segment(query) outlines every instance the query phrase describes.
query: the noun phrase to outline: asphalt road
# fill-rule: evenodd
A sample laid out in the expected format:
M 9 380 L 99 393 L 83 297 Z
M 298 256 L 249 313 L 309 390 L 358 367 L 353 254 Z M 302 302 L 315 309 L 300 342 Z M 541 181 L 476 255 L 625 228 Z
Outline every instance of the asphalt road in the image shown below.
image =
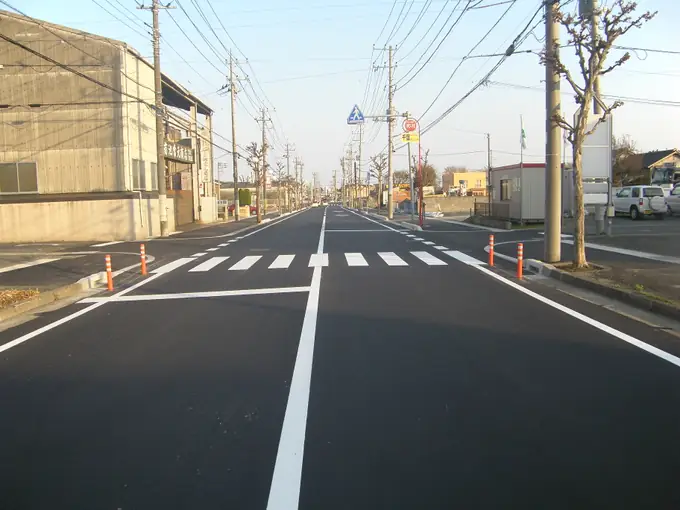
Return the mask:
M 0 509 L 140 509 L 155 508 L 291 510 L 505 508 L 677 508 L 680 504 L 680 438 L 680 346 L 674 336 L 598 307 L 485 267 L 472 239 L 489 236 L 483 231 L 413 233 L 339 207 L 311 209 L 234 235 L 215 233 L 165 244 L 147 278 L 128 281 L 111 296 L 103 294 L 0 333 L 0 395 L 4 418 L 0 423 Z

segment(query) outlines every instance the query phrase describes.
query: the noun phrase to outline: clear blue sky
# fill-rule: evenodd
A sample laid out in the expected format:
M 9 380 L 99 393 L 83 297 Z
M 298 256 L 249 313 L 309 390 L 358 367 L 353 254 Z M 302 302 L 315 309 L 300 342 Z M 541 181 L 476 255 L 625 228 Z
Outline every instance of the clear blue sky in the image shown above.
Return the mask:
M 243 64 L 256 88 L 245 85 L 256 106 L 242 93 L 237 111 L 238 125 L 237 140 L 242 146 L 261 139 L 253 114 L 265 94 L 276 108 L 275 113 L 267 102 L 275 127 L 274 150 L 270 163 L 282 157 L 282 145 L 287 141 L 295 145 L 297 155 L 304 160 L 307 179 L 316 170 L 327 184 L 353 132 L 345 121 L 353 105 L 357 102 L 367 115 L 385 111 L 386 72 L 370 70 L 372 62 L 381 67 L 387 60 L 386 52 L 372 51 L 373 45 L 400 44 L 395 56 L 396 108 L 420 116 L 439 93 L 455 67 L 510 5 L 506 3 L 466 12 L 428 64 L 406 85 L 410 69 L 420 61 L 414 71 L 429 57 L 468 0 L 330 0 L 326 1 L 210 0 L 232 40 L 249 59 L 250 67 Z M 440 170 L 451 164 L 481 169 L 486 163 L 486 139 L 478 133 L 491 133 L 495 166 L 519 161 L 520 118 L 522 114 L 527 135 L 526 161 L 542 161 L 544 150 L 544 95 L 541 90 L 544 71 L 534 53 L 511 56 L 491 80 L 530 88 L 492 85 L 480 88 L 423 138 L 423 146 L 431 151 L 430 161 Z M 623 68 L 603 80 L 603 93 L 639 99 L 676 102 L 671 106 L 629 101 L 615 114 L 614 134 L 628 134 L 635 140 L 640 151 L 677 147 L 680 130 L 676 119 L 680 102 L 680 54 L 636 52 Z M 209 49 L 180 8 L 169 11 L 202 52 L 198 53 L 165 12 L 161 13 L 161 34 L 183 57 L 189 65 L 166 46 L 162 46 L 163 71 L 205 100 L 216 111 L 214 129 L 231 139 L 229 99 L 215 93 L 225 82 L 226 67 Z M 152 53 L 149 37 L 120 12 L 151 21 L 151 12 L 136 10 L 134 0 L 71 0 L 67 3 L 41 0 L 15 0 L 14 5 L 34 17 L 126 41 L 150 59 Z M 680 3 L 676 0 L 639 0 L 639 9 L 659 10 L 657 17 L 640 30 L 636 30 L 618 41 L 620 45 L 676 51 L 680 50 L 677 21 L 680 17 Z M 424 126 L 461 98 L 497 61 L 497 57 L 466 60 L 422 121 Z M 473 55 L 503 52 L 540 5 L 540 0 L 518 0 Z M 226 53 L 197 12 L 194 2 L 200 5 L 223 44 L 243 58 L 212 13 L 207 0 L 179 0 L 191 17 L 222 56 Z M 365 127 L 364 161 L 386 146 L 386 125 L 368 122 Z M 539 50 L 545 29 L 541 23 L 520 49 Z M 406 167 L 405 149 L 395 156 L 395 169 Z M 141 33 L 136 33 L 106 12 L 102 6 Z M 571 112 L 572 99 L 565 94 L 563 105 Z M 479 6 L 495 4 L 503 0 L 482 0 Z M 421 11 L 422 19 L 412 30 Z M 229 143 L 217 137 L 216 143 Z

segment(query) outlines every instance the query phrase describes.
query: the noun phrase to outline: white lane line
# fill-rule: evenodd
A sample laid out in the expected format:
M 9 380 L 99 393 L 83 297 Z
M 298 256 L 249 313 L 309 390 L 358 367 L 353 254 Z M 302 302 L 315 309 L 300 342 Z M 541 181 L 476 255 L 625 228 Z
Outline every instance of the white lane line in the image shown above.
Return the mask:
M 59 326 L 85 314 L 105 304 L 106 300 L 102 302 L 94 303 L 89 306 L 33 331 L 0 346 L 0 354 L 43 333 L 51 330 Z M 119 292 L 110 298 L 111 300 L 124 295 L 144 285 L 153 281 L 162 274 L 154 274 L 132 286 Z
M 417 237 L 416 236 L 412 234 L 407 234 L 406 237 L 413 238 Z
M 504 230 L 490 227 L 479 225 L 475 225 L 459 221 L 449 219 L 437 218 L 428 218 L 428 220 L 440 221 L 448 223 L 467 227 L 471 229 L 478 229 L 485 230 L 493 232 L 507 232 Z
M 330 229 L 325 231 L 327 232 L 325 233 L 351 233 L 374 232 L 389 232 L 388 230 L 382 229 L 356 229 L 352 230 L 346 229 Z
M 203 252 L 200 252 L 196 253 L 190 256 L 193 257 L 201 257 L 207 254 L 208 253 Z
M 366 220 L 374 223 L 380 226 L 385 229 L 395 232 L 400 232 L 400 230 L 395 229 L 371 218 L 362 215 L 349 209 L 347 209 L 343 207 L 343 209 L 357 216 Z
M 459 251 L 444 251 L 445 254 L 459 261 L 469 265 L 483 265 L 486 263 L 482 261 Z
M 448 248 L 444 246 L 438 245 L 433 247 L 436 249 L 440 250 L 444 251 L 442 250 L 448 250 Z
M 189 270 L 189 272 L 206 272 L 212 269 L 229 258 L 227 255 L 223 257 L 213 257 L 209 259 L 195 267 Z
M 401 258 L 393 252 L 378 252 L 378 254 L 388 266 L 408 266 L 408 263 Z
M 432 266 L 437 265 L 441 266 L 442 265 L 447 265 L 446 262 L 435 257 L 428 252 L 422 251 L 412 251 L 411 254 L 412 254 L 426 264 Z
M 411 240 L 418 241 L 424 241 L 424 239 L 423 238 L 415 237 Z
M 281 432 L 267 506 L 267 510 L 298 510 L 300 489 L 311 381 L 322 272 L 322 267 L 316 266 L 313 271 L 311 286 L 306 307 L 288 399 Z M 326 218 L 326 209 L 323 218 L 317 251 L 317 255 L 323 255 Z
M 680 258 L 676 257 L 628 249 L 594 243 L 586 242 L 585 247 L 601 251 L 605 251 L 633 257 L 646 259 L 675 264 L 680 264 Z M 568 239 L 562 239 L 562 243 L 573 245 L 575 241 Z
M 174 270 L 186 264 L 195 260 L 194 258 L 181 258 L 176 260 L 158 268 L 151 271 L 151 273 L 158 274 L 164 274 Z
M 228 246 L 228 243 L 222 243 L 217 245 L 219 246 L 217 247 L 224 247 Z
M 310 287 L 306 286 L 300 287 L 269 288 L 255 289 L 229 290 L 178 293 L 158 294 L 141 295 L 125 296 L 117 298 L 92 297 L 81 300 L 80 303 L 104 303 L 109 301 L 122 302 L 154 301 L 163 300 L 192 299 L 242 296 L 265 295 L 309 292 Z
M 311 255 L 310 258 L 308 267 L 325 267 L 329 265 L 329 259 L 327 253 L 317 253 Z
M 294 259 L 295 255 L 278 255 L 274 261 L 270 264 L 269 269 L 288 269 Z
M 205 250 L 208 252 L 213 252 L 218 250 L 219 248 L 217 247 L 213 247 L 215 248 L 209 248 Z
M 122 243 L 124 241 L 110 241 L 112 242 L 107 242 L 96 244 L 91 245 L 91 247 L 104 247 Z
M 246 270 L 253 266 L 256 262 L 263 257 L 258 255 L 256 256 L 246 256 L 238 262 L 233 266 L 228 269 L 231 271 L 235 271 L 240 270 L 238 271 Z
M 437 244 L 431 241 L 423 241 L 423 244 L 432 246 L 433 245 Z
M 43 259 L 40 259 L 23 263 L 15 264 L 11 266 L 0 268 L 0 273 L 4 273 L 12 271 L 44 264 L 60 260 L 60 258 L 47 258 Z
M 345 256 L 348 266 L 357 267 L 361 266 L 362 267 L 368 266 L 368 263 L 364 257 L 361 253 L 345 253 Z
M 503 283 L 545 304 L 589 325 L 651 354 L 680 367 L 680 358 L 666 352 L 658 348 L 648 344 L 632 336 L 611 327 L 594 319 L 569 308 L 503 277 L 496 273 L 480 265 L 474 265 L 475 268 Z

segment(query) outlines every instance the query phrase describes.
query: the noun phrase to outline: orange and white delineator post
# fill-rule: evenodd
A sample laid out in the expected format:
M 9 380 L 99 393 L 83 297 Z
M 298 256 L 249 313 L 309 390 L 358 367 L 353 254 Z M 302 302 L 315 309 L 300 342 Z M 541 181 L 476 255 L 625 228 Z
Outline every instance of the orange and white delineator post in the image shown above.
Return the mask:
M 106 268 L 107 282 L 107 287 L 109 291 L 113 291 L 113 279 L 112 274 L 111 257 L 108 253 L 105 257 Z
M 517 278 L 522 280 L 523 276 L 523 243 L 518 243 L 517 250 Z
M 141 274 L 143 275 L 147 275 L 146 257 L 145 246 L 143 243 L 140 246 L 141 267 Z
M 494 247 L 495 239 L 493 234 L 490 234 L 489 239 L 489 260 L 488 262 L 489 266 L 494 266 Z

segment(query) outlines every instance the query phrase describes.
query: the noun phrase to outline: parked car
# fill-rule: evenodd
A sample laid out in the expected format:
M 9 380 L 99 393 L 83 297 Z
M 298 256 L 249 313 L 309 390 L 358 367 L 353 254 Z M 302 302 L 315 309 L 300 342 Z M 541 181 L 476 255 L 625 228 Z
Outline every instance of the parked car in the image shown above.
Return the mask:
M 670 192 L 666 199 L 668 213 L 671 215 L 676 214 L 680 214 L 680 184 L 676 184 Z
M 663 219 L 667 211 L 667 207 L 663 189 L 659 186 L 639 185 L 641 186 L 629 186 L 621 188 L 613 198 L 614 209 L 616 214 L 624 214 L 629 215 L 633 221 L 641 218 L 641 217 L 654 215 L 657 219 Z
M 250 205 L 250 215 L 258 214 L 257 213 L 257 207 L 252 205 Z M 235 206 L 234 206 L 233 202 L 232 204 L 228 206 L 228 213 L 233 215 Z

